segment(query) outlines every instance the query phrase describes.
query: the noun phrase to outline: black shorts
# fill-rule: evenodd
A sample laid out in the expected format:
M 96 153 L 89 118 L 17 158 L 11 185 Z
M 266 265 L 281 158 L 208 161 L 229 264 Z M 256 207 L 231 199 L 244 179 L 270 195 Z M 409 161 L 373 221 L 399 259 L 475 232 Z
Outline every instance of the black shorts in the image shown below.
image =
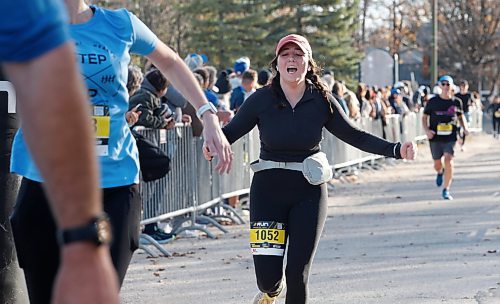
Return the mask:
M 443 153 L 447 153 L 453 156 L 454 154 L 454 147 L 456 143 L 456 141 L 449 141 L 445 142 L 437 141 L 430 141 L 430 146 L 432 157 L 435 160 L 441 159 L 441 157 L 445 154 Z

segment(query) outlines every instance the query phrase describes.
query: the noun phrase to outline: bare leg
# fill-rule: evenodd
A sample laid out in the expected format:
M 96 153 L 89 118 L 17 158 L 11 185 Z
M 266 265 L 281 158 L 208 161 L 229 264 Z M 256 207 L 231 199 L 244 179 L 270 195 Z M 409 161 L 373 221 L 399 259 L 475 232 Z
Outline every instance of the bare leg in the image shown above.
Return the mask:
M 437 159 L 439 160 L 434 160 L 434 169 L 435 169 L 437 173 L 441 173 L 443 169 L 443 165 L 441 159 Z
M 453 155 L 449 154 L 450 153 L 446 153 L 444 154 L 445 166 L 446 170 L 445 171 L 443 188 L 449 189 L 451 185 L 452 181 L 453 173 Z

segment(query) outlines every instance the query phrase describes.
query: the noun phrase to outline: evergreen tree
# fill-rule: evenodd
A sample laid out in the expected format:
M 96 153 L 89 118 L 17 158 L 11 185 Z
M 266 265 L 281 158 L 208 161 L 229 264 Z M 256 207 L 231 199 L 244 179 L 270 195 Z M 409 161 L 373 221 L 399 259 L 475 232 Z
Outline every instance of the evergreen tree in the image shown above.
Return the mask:
M 267 13 L 269 5 L 267 0 L 255 0 L 251 1 L 238 1 L 241 9 L 239 19 L 236 23 L 235 31 L 235 35 L 241 46 L 236 51 L 235 55 L 240 54 L 236 57 L 247 56 L 251 59 L 252 68 L 257 70 L 264 67 L 268 67 L 269 64 L 274 57 L 273 51 L 274 41 L 270 40 L 268 36 L 269 30 L 269 22 L 270 18 Z
M 354 46 L 354 39 L 356 28 L 359 0 L 318 0 L 314 1 L 292 0 L 290 1 L 281 1 L 271 6 L 269 15 L 273 17 L 269 25 L 269 38 L 276 42 L 281 37 L 290 33 L 295 33 L 303 35 L 308 39 L 312 47 L 315 60 L 326 69 L 331 69 L 335 71 L 336 77 L 348 80 L 356 78 L 357 66 L 361 56 Z
M 252 1 L 230 0 L 193 0 L 180 7 L 188 17 L 191 25 L 191 30 L 187 35 L 190 52 L 203 53 L 207 55 L 211 64 L 223 68 L 231 66 L 236 59 L 243 56 L 248 56 L 251 60 L 253 66 L 259 66 L 262 62 L 261 47 L 264 35 L 264 15 L 261 8 L 263 4 L 261 0 Z
M 357 75 L 357 65 L 361 56 L 354 46 L 354 37 L 356 30 L 356 18 L 358 11 L 359 0 L 296 0 L 272 2 L 260 0 L 191 0 L 182 2 L 179 7 L 181 14 L 189 25 L 189 29 L 185 34 L 185 54 L 194 52 L 207 55 L 209 59 L 209 64 L 222 68 L 230 67 L 238 57 L 247 56 L 251 59 L 251 65 L 255 70 L 267 66 L 274 56 L 274 48 L 278 40 L 285 35 L 291 33 L 297 33 L 306 36 L 312 45 L 314 57 L 323 68 L 334 70 L 338 78 L 349 80 L 355 79 Z
M 126 8 L 133 13 L 153 31 L 163 42 L 182 55 L 186 46 L 186 34 L 189 30 L 189 24 L 182 14 L 183 12 L 178 7 L 184 3 L 190 2 L 190 0 L 93 0 L 89 3 L 102 6 L 111 9 Z M 144 67 L 147 61 L 145 57 L 132 55 L 132 62 L 137 65 Z

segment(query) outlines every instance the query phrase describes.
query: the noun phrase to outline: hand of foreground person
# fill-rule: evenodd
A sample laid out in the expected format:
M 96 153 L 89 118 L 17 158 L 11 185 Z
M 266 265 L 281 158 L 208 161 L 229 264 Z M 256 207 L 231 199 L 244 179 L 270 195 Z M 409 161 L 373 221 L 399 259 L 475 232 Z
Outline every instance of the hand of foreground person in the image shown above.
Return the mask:
M 204 129 L 203 127 L 204 146 L 203 150 L 204 155 L 207 160 L 211 160 L 213 156 L 218 155 L 218 162 L 215 168 L 215 170 L 222 174 L 225 172 L 229 173 L 232 163 L 233 157 L 231 147 L 225 136 L 220 128 L 217 116 L 211 113 L 207 113 L 202 116 Z M 205 150 L 207 150 L 207 154 L 205 154 Z
M 52 304 L 85 304 L 90 303 L 115 304 L 119 304 L 119 295 L 118 280 L 116 272 L 112 264 L 108 246 L 103 246 L 97 247 L 89 243 L 76 243 L 74 244 L 65 245 L 61 251 L 61 263 L 54 287 L 52 299 Z
M 205 159 L 209 161 L 210 161 L 214 158 L 213 157 L 208 148 L 205 144 L 204 142 L 202 149 L 203 154 Z
M 218 116 L 219 122 L 220 122 L 224 125 L 225 125 L 230 122 L 234 115 L 233 111 L 224 110 L 220 110 L 215 114 Z
M 125 117 L 127 122 L 129 126 L 132 126 L 136 124 L 142 112 L 137 110 L 137 108 L 135 108 L 131 110 L 127 112 L 126 111 Z
M 418 149 L 416 145 L 412 142 L 406 142 L 402 144 L 400 150 L 401 157 L 404 159 L 410 160 L 414 160 L 417 154 Z

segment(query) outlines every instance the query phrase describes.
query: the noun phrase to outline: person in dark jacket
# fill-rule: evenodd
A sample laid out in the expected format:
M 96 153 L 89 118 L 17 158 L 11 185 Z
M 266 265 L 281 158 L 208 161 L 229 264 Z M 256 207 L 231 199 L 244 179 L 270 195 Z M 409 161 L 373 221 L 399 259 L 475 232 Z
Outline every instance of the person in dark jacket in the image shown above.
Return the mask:
M 161 97 L 167 92 L 168 86 L 168 82 L 164 75 L 157 69 L 151 69 L 144 77 L 141 87 L 129 100 L 129 113 L 135 110 L 140 113 L 137 121 L 134 126 L 141 126 L 153 129 L 172 129 L 175 125 L 175 121 L 172 116 L 172 112 L 169 108 L 167 104 L 161 102 Z M 159 229 L 157 222 L 145 225 L 143 232 L 151 237 L 159 243 L 165 243 L 171 239 L 174 235 L 165 233 Z
M 492 123 L 493 133 L 494 138 L 500 138 L 500 96 L 498 95 L 497 95 L 486 109 L 486 113 L 490 113 L 492 119 Z
M 172 112 L 166 104 L 162 104 L 160 98 L 167 92 L 168 86 L 168 81 L 159 70 L 154 69 L 146 73 L 140 89 L 129 99 L 129 109 L 137 108 L 141 113 L 137 122 L 136 125 L 154 129 L 169 129 L 174 127 L 175 123 L 172 117 Z

